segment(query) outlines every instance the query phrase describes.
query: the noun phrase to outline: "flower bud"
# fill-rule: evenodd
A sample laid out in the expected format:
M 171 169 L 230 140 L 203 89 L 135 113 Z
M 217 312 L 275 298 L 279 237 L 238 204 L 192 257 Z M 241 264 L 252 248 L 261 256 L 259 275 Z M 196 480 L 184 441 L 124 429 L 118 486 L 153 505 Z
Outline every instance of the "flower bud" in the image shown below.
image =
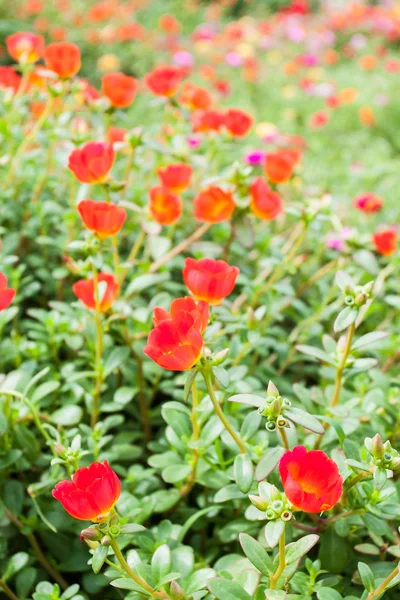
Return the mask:
M 268 421 L 266 424 L 266 429 L 271 432 L 276 430 L 276 423 L 272 421 Z
M 58 442 L 54 442 L 53 447 L 55 451 L 58 455 L 62 455 L 65 451 L 66 450 L 64 446 Z
M 250 501 L 258 510 L 263 511 L 267 510 L 268 506 L 269 505 L 267 500 L 256 495 L 250 495 L 248 496 Z
M 170 595 L 172 600 L 183 600 L 185 599 L 185 595 L 184 591 L 181 587 L 176 581 L 172 581 L 171 585 L 170 586 Z
M 292 512 L 288 510 L 285 510 L 281 515 L 281 519 L 286 522 L 291 520 L 293 516 Z
M 272 381 L 269 381 L 267 392 L 268 396 L 278 397 L 279 396 L 279 392 L 275 385 L 274 385 Z
M 267 519 L 270 520 L 276 519 L 277 515 L 274 510 L 270 509 L 268 509 L 265 514 Z
M 223 363 L 230 350 L 231 349 L 227 348 L 217 353 L 214 357 L 214 365 L 218 366 L 219 365 Z
M 81 541 L 84 540 L 96 541 L 100 540 L 101 536 L 100 532 L 96 529 L 98 528 L 88 527 L 90 528 L 83 529 L 80 534 L 80 537 Z
M 393 457 L 391 461 L 391 463 L 390 467 L 393 471 L 397 471 L 400 470 L 400 457 Z
M 110 546 L 111 544 L 111 540 L 109 536 L 107 535 L 101 539 L 101 545 L 104 546 Z
M 384 455 L 384 447 L 381 436 L 377 434 L 372 438 L 371 443 L 371 453 L 374 458 L 382 458 Z

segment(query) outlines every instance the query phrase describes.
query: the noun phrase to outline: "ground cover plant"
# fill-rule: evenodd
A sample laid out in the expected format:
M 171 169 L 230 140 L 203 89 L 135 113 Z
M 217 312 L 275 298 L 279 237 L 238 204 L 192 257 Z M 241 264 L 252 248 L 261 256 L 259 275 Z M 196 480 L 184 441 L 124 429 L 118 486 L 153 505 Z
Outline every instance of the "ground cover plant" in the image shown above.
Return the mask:
M 145 600 L 366 600 L 398 598 L 400 546 L 399 289 L 398 219 L 399 160 L 398 123 L 400 11 L 397 3 L 228 2 L 204 3 L 117 1 L 88 2 L 31 0 L 2 5 L 0 86 L 0 191 L 0 598 L 43 600 Z

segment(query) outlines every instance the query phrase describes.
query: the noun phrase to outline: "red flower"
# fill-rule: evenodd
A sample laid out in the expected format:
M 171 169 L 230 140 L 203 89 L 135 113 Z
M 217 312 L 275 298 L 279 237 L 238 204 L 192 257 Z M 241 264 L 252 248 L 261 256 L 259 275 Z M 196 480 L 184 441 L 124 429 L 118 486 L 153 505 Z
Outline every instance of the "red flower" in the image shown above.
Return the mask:
M 212 223 L 218 223 L 228 220 L 232 215 L 235 209 L 235 202 L 232 193 L 217 186 L 212 185 L 200 192 L 194 200 L 194 215 L 197 220 Z
M 387 228 L 373 234 L 373 243 L 378 253 L 382 254 L 384 256 L 390 256 L 396 251 L 397 247 L 397 241 L 398 237 L 397 232 L 394 228 Z
M 147 344 L 144 349 L 144 353 L 160 366 L 166 369 L 177 371 L 189 370 L 194 366 L 201 356 L 203 347 L 203 339 L 198 327 L 199 322 L 198 316 L 186 311 L 181 310 L 169 318 L 160 321 L 151 332 L 148 338 Z
M 315 129 L 322 128 L 328 123 L 329 119 L 329 115 L 325 111 L 321 110 L 322 111 L 318 111 L 311 115 L 310 120 L 310 126 Z
M 180 101 L 182 105 L 187 106 L 191 110 L 207 110 L 212 107 L 213 100 L 211 95 L 209 91 L 205 88 L 197 86 L 190 82 L 187 82 L 184 87 Z
M 217 305 L 221 303 L 223 299 L 229 295 L 234 289 L 237 277 L 240 271 L 238 267 L 228 265 L 225 261 L 208 258 L 204 258 L 197 261 L 192 258 L 186 258 L 183 273 L 183 278 L 186 286 L 197 300 L 203 300 L 212 305 Z
M 195 320 L 194 326 L 202 333 L 205 331 L 209 321 L 209 306 L 207 302 L 202 301 L 196 302 L 190 295 L 183 298 L 178 298 L 172 301 L 169 312 L 162 308 L 156 307 L 153 312 L 153 323 L 155 327 L 160 323 L 171 318 L 175 318 L 179 312 L 183 312 L 191 314 Z
M 285 494 L 294 507 L 305 512 L 316 513 L 331 509 L 341 498 L 343 480 L 339 472 L 338 465 L 323 452 L 319 450 L 307 451 L 304 446 L 297 446 L 291 451 L 287 451 L 280 460 L 279 469 Z
M 117 281 L 114 275 L 106 273 L 99 273 L 97 280 L 97 293 L 99 305 L 99 311 L 103 313 L 109 310 L 117 297 L 119 286 Z M 95 283 L 93 278 L 88 280 L 80 280 L 73 285 L 73 291 L 76 296 L 87 308 L 95 310 L 96 308 L 96 304 Z
M 10 88 L 16 92 L 18 89 L 21 82 L 21 78 L 16 72 L 13 67 L 7 66 L 0 66 L 0 87 L 5 89 Z
M 91 231 L 95 232 L 99 239 L 105 239 L 117 234 L 121 229 L 127 215 L 125 209 L 118 207 L 116 204 L 104 202 L 96 202 L 92 200 L 84 200 L 79 203 L 77 207 L 85 226 Z
M 0 272 L 0 311 L 6 309 L 10 305 L 14 298 L 16 294 L 16 290 L 11 288 L 7 288 L 8 279 Z
M 227 129 L 232 136 L 237 137 L 242 137 L 246 136 L 249 132 L 253 124 L 253 118 L 245 112 L 241 110 L 237 109 L 228 109 L 224 116 L 224 124 Z
M 12 58 L 18 62 L 27 63 L 32 63 L 37 61 L 42 57 L 45 44 L 43 36 L 28 32 L 18 32 L 11 35 L 6 38 L 6 43 L 8 52 Z
M 137 93 L 139 85 L 137 81 L 134 77 L 128 76 L 120 72 L 116 72 L 114 73 L 108 73 L 102 77 L 102 89 L 103 93 L 108 99 L 113 107 L 120 108 L 125 108 L 131 105 L 133 102 Z
M 75 149 L 69 157 L 68 168 L 72 171 L 79 181 L 92 184 L 97 183 L 101 183 L 106 180 L 111 169 L 115 158 L 115 152 L 111 143 L 97 142 L 90 142 L 79 148 Z
M 192 126 L 194 132 L 201 132 L 220 131 L 220 130 L 224 124 L 224 114 L 220 111 L 213 109 L 202 111 L 197 111 L 193 114 L 192 119 Z
M 183 163 L 174 163 L 158 169 L 158 175 L 161 181 L 162 185 L 166 187 L 171 191 L 178 194 L 185 190 L 190 185 L 190 181 L 193 173 L 193 169 L 190 165 Z
M 299 161 L 301 156 L 300 152 L 297 150 L 288 149 L 286 150 L 280 150 L 274 153 L 269 153 L 266 158 L 265 169 L 266 174 L 270 181 L 277 184 L 287 181 L 291 178 L 294 168 Z
M 154 186 L 149 191 L 149 209 L 150 213 L 155 220 L 162 225 L 170 225 L 179 220 L 182 210 L 182 206 L 181 199 L 167 188 L 162 186 Z
M 380 211 L 383 205 L 383 200 L 372 192 L 368 192 L 370 193 L 363 194 L 355 198 L 354 203 L 354 207 L 368 214 L 376 213 Z
M 111 126 L 108 130 L 107 133 L 107 141 L 114 143 L 125 142 L 127 131 L 125 128 Z
M 117 501 L 121 493 L 121 484 L 119 478 L 106 461 L 102 464 L 97 462 L 93 463 L 88 467 L 83 467 L 77 470 L 74 475 L 72 481 L 69 480 L 58 482 L 52 492 L 52 496 L 60 502 L 68 513 L 73 517 L 80 520 L 89 520 L 95 522 L 101 521 L 107 517 Z
M 65 79 L 70 78 L 77 74 L 81 67 L 81 57 L 79 48 L 75 43 L 61 41 L 63 42 L 56 42 L 48 45 L 45 50 L 44 57 L 47 68 L 56 73 L 60 78 Z
M 183 77 L 182 71 L 177 67 L 170 66 L 166 67 L 159 67 L 150 72 L 146 77 L 145 82 L 148 88 L 154 95 L 167 97 L 168 98 L 173 96 L 177 91 Z
M 282 213 L 284 209 L 281 197 L 278 193 L 271 189 L 267 182 L 261 177 L 257 177 L 252 184 L 250 189 L 251 201 L 250 207 L 252 212 L 258 217 L 265 220 L 272 220 Z

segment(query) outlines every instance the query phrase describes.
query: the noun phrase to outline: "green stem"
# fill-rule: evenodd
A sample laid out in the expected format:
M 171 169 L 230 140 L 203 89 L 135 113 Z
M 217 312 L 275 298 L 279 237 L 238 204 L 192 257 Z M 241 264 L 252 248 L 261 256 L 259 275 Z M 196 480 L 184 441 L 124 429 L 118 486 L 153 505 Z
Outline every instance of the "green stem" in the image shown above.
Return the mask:
M 206 386 L 207 390 L 216 413 L 219 418 L 223 424 L 225 428 L 231 436 L 239 448 L 242 454 L 246 454 L 246 450 L 245 445 L 238 435 L 232 427 L 224 414 L 220 405 L 215 395 L 213 383 L 213 377 L 210 369 L 206 368 L 201 370 Z
M 198 392 L 195 380 L 192 385 L 192 403 L 191 420 L 193 432 L 192 439 L 193 442 L 197 442 L 199 440 L 200 432 L 200 426 L 197 417 L 197 408 L 199 403 L 198 398 Z M 192 471 L 187 480 L 185 484 L 180 490 L 180 498 L 186 497 L 191 491 L 195 485 L 196 479 L 197 467 L 200 456 L 198 449 L 192 449 L 193 459 L 192 467 Z
M 19 599 L 12 591 L 8 586 L 4 580 L 0 579 L 0 587 L 8 597 L 12 600 L 19 600 Z
M 399 567 L 398 564 L 395 568 L 378 587 L 367 596 L 366 600 L 373 600 L 378 597 L 383 593 L 384 593 L 387 587 L 391 582 L 399 573 Z
M 168 599 L 171 597 L 164 592 L 158 592 L 153 588 L 140 576 L 135 573 L 131 568 L 125 559 L 122 553 L 116 540 L 111 539 L 111 546 L 117 559 L 125 571 L 134 582 L 149 594 L 152 598 L 163 599 Z
M 276 585 L 285 568 L 286 564 L 285 559 L 285 529 L 284 529 L 280 538 L 279 543 L 279 563 L 278 567 L 276 571 L 270 578 L 270 589 L 275 591 Z
M 95 366 L 96 380 L 95 389 L 93 397 L 93 402 L 91 420 L 91 427 L 93 428 L 96 424 L 98 419 L 101 391 L 103 380 L 102 355 L 103 353 L 103 331 L 101 318 L 100 303 L 98 291 L 98 274 L 96 269 L 93 264 L 94 293 L 95 297 L 95 324 L 96 330 L 95 353 Z
M 284 427 L 278 427 L 278 430 L 282 439 L 283 445 L 286 450 L 290 450 L 290 447 L 286 432 Z
M 129 266 L 123 270 L 119 278 L 119 282 L 120 286 L 121 286 L 129 272 L 129 269 L 133 264 L 140 250 L 145 239 L 146 235 L 145 230 L 141 229 L 129 254 L 126 261 Z

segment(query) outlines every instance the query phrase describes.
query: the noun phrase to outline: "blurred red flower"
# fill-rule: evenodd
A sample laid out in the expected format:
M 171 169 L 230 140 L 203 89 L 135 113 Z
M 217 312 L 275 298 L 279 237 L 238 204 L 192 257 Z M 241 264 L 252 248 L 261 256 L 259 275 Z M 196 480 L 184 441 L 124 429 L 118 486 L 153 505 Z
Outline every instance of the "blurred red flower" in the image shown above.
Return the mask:
M 158 175 L 163 186 L 167 187 L 172 192 L 179 194 L 189 186 L 193 172 L 191 165 L 184 163 L 172 163 L 158 169 Z
M 354 207 L 365 213 L 370 214 L 375 213 L 380 211 L 383 205 L 383 199 L 371 192 L 369 192 L 356 197 L 353 203 Z
M 213 101 L 212 97 L 209 91 L 205 88 L 195 85 L 191 82 L 187 82 L 184 86 L 180 100 L 181 104 L 187 107 L 191 110 L 207 110 L 212 107 Z
M 59 501 L 67 512 L 76 519 L 97 522 L 101 521 L 107 517 L 117 501 L 121 493 L 121 484 L 119 478 L 106 461 L 102 464 L 97 462 L 93 463 L 88 467 L 83 467 L 77 470 L 74 475 L 72 480 L 67 480 L 57 483 L 52 492 L 52 496 Z
M 72 171 L 79 181 L 92 184 L 97 183 L 102 183 L 106 180 L 111 169 L 115 158 L 115 152 L 111 143 L 99 142 L 89 142 L 79 148 L 73 150 L 69 157 L 68 168 Z
M 115 204 L 106 202 L 96 202 L 92 200 L 84 200 L 79 203 L 77 207 L 84 224 L 89 231 L 95 232 L 98 238 L 105 239 L 117 234 L 121 229 L 126 218 L 127 214 L 125 210 Z
M 185 284 L 189 290 L 197 300 L 202 300 L 212 305 L 217 305 L 221 303 L 223 299 L 229 295 L 234 289 L 237 277 L 240 271 L 237 266 L 231 266 L 222 260 L 217 260 L 210 258 L 205 258 L 198 260 L 191 258 L 186 258 L 183 272 L 183 276 Z
M 8 281 L 6 277 L 0 272 L 0 311 L 6 309 L 10 305 L 14 298 L 16 294 L 16 290 L 12 288 L 7 288 Z
M 220 131 L 224 124 L 224 114 L 220 111 L 213 109 L 202 111 L 196 111 L 192 116 L 192 126 L 194 132 L 201 132 Z
M 18 32 L 11 35 L 6 38 L 7 51 L 12 58 L 18 62 L 25 63 L 32 63 L 38 61 L 43 55 L 45 44 L 44 38 L 40 35 L 29 32 Z
M 7 66 L 0 66 L 0 88 L 8 89 L 9 88 L 13 89 L 15 93 L 18 89 L 21 82 L 21 78 L 16 72 L 13 67 Z
M 392 228 L 387 228 L 373 234 L 372 240 L 374 245 L 377 252 L 384 256 L 391 256 L 395 252 L 397 248 L 397 244 L 398 236 L 396 229 Z
M 276 152 L 267 154 L 265 166 L 265 171 L 268 178 L 273 183 L 277 184 L 285 182 L 291 178 L 294 169 L 301 157 L 301 153 L 297 150 L 289 149 L 279 150 Z
M 158 23 L 160 28 L 160 29 L 169 34 L 175 34 L 179 32 L 181 28 L 179 21 L 173 15 L 169 14 L 164 14 L 160 16 Z
M 44 57 L 47 68 L 56 73 L 60 78 L 65 79 L 72 77 L 78 73 L 81 67 L 81 56 L 79 46 L 70 42 L 62 41 L 50 44 L 45 48 Z
M 307 513 L 318 513 L 332 508 L 341 498 L 343 481 L 336 463 L 320 450 L 307 451 L 304 446 L 297 446 L 291 451 L 287 451 L 280 460 L 279 469 L 285 494 L 294 507 Z
M 194 200 L 194 215 L 197 220 L 212 223 L 218 223 L 230 219 L 235 209 L 235 203 L 232 192 L 223 190 L 220 186 L 212 185 L 201 191 Z
M 150 72 L 145 78 L 145 82 L 148 88 L 154 95 L 166 97 L 168 98 L 173 96 L 177 91 L 180 84 L 183 78 L 182 72 L 180 68 L 172 66 L 165 67 L 159 67 Z
M 108 130 L 107 133 L 107 141 L 113 143 L 124 142 L 126 137 L 127 131 L 125 128 L 111 126 Z
M 114 73 L 108 73 L 103 76 L 102 81 L 102 90 L 104 95 L 110 102 L 113 107 L 120 108 L 126 108 L 132 104 L 136 96 L 139 85 L 137 80 L 133 77 L 124 74 L 120 72 L 116 72 Z
M 117 281 L 114 275 L 106 273 L 99 273 L 97 279 L 97 292 L 99 308 L 99 311 L 103 313 L 109 310 L 117 297 L 119 286 Z M 80 280 L 73 285 L 73 291 L 77 298 L 88 308 L 94 310 L 96 309 L 96 304 L 95 283 L 94 278 L 87 280 Z
M 169 312 L 162 308 L 156 307 L 153 312 L 153 323 L 155 327 L 160 323 L 170 318 L 174 318 L 179 312 L 184 312 L 189 313 L 194 317 L 195 321 L 194 325 L 202 334 L 205 330 L 209 321 L 209 306 L 207 302 L 203 301 L 196 302 L 192 297 L 188 296 L 182 298 L 178 298 L 172 301 Z
M 241 110 L 237 109 L 228 109 L 224 116 L 224 124 L 227 129 L 232 136 L 237 137 L 242 137 L 246 136 L 249 132 L 253 124 L 253 120 L 251 116 L 245 112 Z
M 149 209 L 150 213 L 155 220 L 162 225 L 170 225 L 179 220 L 182 210 L 182 202 L 178 195 L 177 195 L 164 186 L 154 186 L 149 191 Z
M 266 220 L 273 220 L 284 211 L 283 203 L 280 195 L 270 187 L 263 177 L 257 177 L 252 184 L 250 188 L 251 202 L 250 207 L 252 212 L 261 219 Z

